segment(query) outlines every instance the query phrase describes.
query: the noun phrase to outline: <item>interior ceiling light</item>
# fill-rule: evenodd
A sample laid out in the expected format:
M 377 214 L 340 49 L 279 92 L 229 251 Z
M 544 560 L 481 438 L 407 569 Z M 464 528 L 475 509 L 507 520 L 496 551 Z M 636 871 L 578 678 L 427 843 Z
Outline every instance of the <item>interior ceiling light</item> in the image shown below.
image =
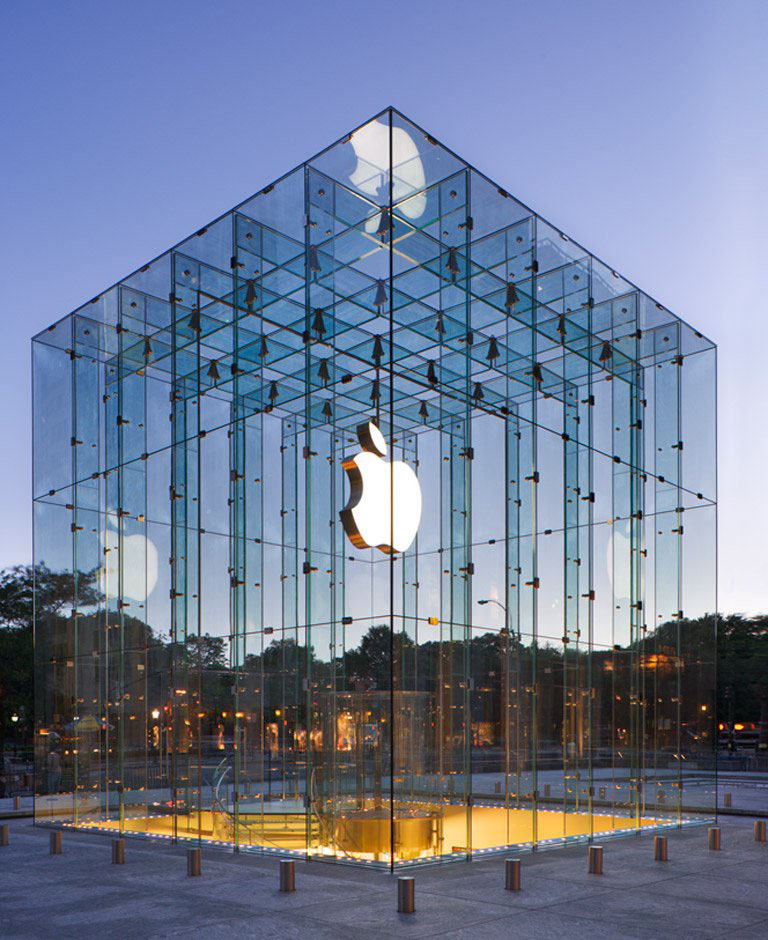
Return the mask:
M 388 298 L 384 280 L 379 280 L 377 283 L 377 288 L 374 301 L 374 305 L 380 308 L 386 305 Z
M 381 360 L 384 355 L 384 350 L 381 338 L 378 334 L 374 340 L 372 360 L 378 369 L 381 364 Z
M 322 339 L 326 331 L 324 320 L 324 312 L 322 308 L 317 308 L 314 312 L 314 316 L 312 326 L 312 328 L 319 338 Z

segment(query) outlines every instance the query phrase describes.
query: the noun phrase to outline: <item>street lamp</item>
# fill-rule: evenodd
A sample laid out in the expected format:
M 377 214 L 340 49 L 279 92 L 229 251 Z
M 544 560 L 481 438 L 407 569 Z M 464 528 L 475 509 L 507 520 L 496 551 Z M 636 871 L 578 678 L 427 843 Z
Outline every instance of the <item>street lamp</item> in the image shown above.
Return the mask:
M 495 598 L 484 598 L 477 601 L 479 605 L 495 604 L 505 613 L 504 625 L 500 631 L 500 636 L 504 637 L 502 663 L 503 701 L 504 762 L 505 804 L 508 807 L 509 795 L 509 782 L 512 771 L 510 760 L 512 743 L 510 723 L 511 715 L 511 694 L 510 633 L 508 625 L 509 613 L 507 607 Z M 520 799 L 520 784 L 518 779 L 517 794 L 518 807 Z M 516 733 L 519 733 L 516 725 Z
M 496 599 L 490 598 L 492 599 L 480 599 L 476 602 L 480 605 L 485 605 L 491 603 L 493 603 L 500 607 L 506 614 L 508 609 L 500 602 Z
M 486 605 L 490 603 L 495 604 L 505 613 L 505 621 L 504 626 L 501 631 L 502 635 L 509 635 L 508 618 L 508 610 L 506 606 L 496 599 L 492 598 L 488 599 L 480 599 L 476 602 L 480 605 Z

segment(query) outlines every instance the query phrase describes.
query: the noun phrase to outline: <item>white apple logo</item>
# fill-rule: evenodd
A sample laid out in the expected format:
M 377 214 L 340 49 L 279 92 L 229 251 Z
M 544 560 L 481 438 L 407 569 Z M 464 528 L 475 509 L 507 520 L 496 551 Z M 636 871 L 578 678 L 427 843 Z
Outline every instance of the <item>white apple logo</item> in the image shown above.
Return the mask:
M 387 444 L 379 428 L 372 422 L 357 426 L 357 433 L 363 452 L 342 460 L 342 466 L 349 476 L 351 490 L 349 500 L 339 515 L 346 533 L 354 546 L 361 549 L 375 547 L 387 555 L 404 551 L 412 544 L 419 526 L 422 504 L 420 485 L 414 471 L 403 461 L 388 462 L 383 459 L 387 452 Z
M 420 218 L 426 209 L 427 199 L 424 189 L 426 184 L 424 168 L 416 145 L 410 135 L 402 128 L 392 127 L 392 140 L 393 200 L 397 202 L 405 200 L 398 208 L 398 212 L 412 220 Z M 389 127 L 379 121 L 372 121 L 353 134 L 351 142 L 358 163 L 348 179 L 356 188 L 367 195 L 378 196 L 387 184 L 390 155 Z M 366 221 L 366 231 L 374 233 L 380 220 L 374 215 Z
M 122 545 L 123 567 L 123 587 L 122 596 L 143 602 L 151 593 L 157 584 L 158 576 L 158 557 L 157 550 L 153 543 L 142 534 L 123 536 Z M 119 577 L 120 559 L 118 521 L 115 513 L 109 512 L 107 516 L 108 525 L 101 537 L 105 562 L 99 570 L 99 589 L 105 595 L 117 596 L 119 588 Z

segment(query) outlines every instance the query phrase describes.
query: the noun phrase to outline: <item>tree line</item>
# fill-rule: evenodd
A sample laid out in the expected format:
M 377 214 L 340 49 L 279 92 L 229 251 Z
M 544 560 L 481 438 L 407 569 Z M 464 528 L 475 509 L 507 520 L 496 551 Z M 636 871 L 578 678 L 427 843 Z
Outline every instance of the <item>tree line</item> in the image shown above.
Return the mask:
M 76 583 L 72 573 L 51 571 L 45 567 L 17 566 L 0 571 L 0 751 L 10 737 L 30 739 L 34 713 L 34 672 L 33 621 L 36 604 L 38 621 L 66 623 Z M 433 681 L 440 668 L 452 670 L 451 662 L 438 662 L 446 650 L 436 640 L 416 645 L 407 635 L 397 634 L 392 639 L 387 625 L 375 625 L 368 630 L 357 647 L 345 651 L 338 661 L 322 664 L 313 653 L 290 639 L 270 642 L 261 654 L 246 656 L 238 668 L 246 674 L 260 671 L 273 686 L 262 693 L 279 702 L 279 684 L 287 676 L 303 674 L 307 668 L 318 677 L 330 670 L 342 675 L 346 688 L 387 689 L 391 686 L 393 655 L 397 678 L 407 688 L 417 689 L 423 681 Z M 720 721 L 759 722 L 768 712 L 768 614 L 751 617 L 735 614 L 719 617 L 717 639 L 717 711 Z M 206 682 L 205 700 L 226 702 L 231 686 L 232 669 L 224 637 L 194 637 L 181 645 L 162 641 L 141 619 L 123 617 L 124 625 L 133 636 L 131 646 L 150 651 L 157 676 L 174 665 L 200 666 Z M 490 632 L 471 638 L 463 661 L 455 663 L 457 675 L 468 666 L 476 685 L 498 688 L 503 679 L 498 673 L 502 650 L 515 652 L 516 639 Z M 681 650 L 681 659 L 696 657 L 703 629 L 711 636 L 712 616 L 663 624 L 655 631 L 653 647 L 663 658 Z M 562 648 L 541 645 L 536 651 L 536 670 L 546 680 L 547 671 L 565 676 Z M 616 657 L 616 650 L 564 654 L 573 668 L 606 668 L 607 659 Z M 79 574 L 76 592 L 83 610 L 98 604 L 99 596 L 93 576 Z M 696 670 L 692 670 L 690 687 L 681 693 L 696 698 Z M 530 648 L 519 644 L 519 661 L 530 660 Z M 629 646 L 619 651 L 618 661 L 634 650 Z

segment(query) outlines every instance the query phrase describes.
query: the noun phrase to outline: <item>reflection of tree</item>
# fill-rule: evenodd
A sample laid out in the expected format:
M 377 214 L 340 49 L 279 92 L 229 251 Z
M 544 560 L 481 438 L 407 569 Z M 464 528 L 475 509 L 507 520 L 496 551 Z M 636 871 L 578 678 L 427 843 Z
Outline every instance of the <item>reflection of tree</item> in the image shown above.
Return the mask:
M 768 614 L 747 619 L 739 614 L 719 618 L 718 629 L 718 712 L 721 721 L 728 721 L 728 703 L 726 699 L 726 689 L 731 689 L 733 714 L 736 720 L 743 722 L 758 722 L 761 718 L 761 707 L 768 693 Z
M 95 572 L 78 573 L 77 577 L 71 572 L 53 572 L 44 565 L 36 566 L 16 566 L 0 572 L 0 620 L 4 627 L 31 627 L 35 603 L 37 607 L 38 618 L 58 614 L 64 606 L 71 606 L 76 595 L 80 606 L 87 607 L 95 604 L 99 597 L 95 582 Z
M 392 688 L 392 672 L 408 653 L 415 649 L 415 643 L 408 635 L 397 633 L 392 641 L 390 627 L 384 625 L 373 625 L 362 638 L 358 648 L 347 651 L 344 656 L 343 671 L 351 684 L 362 683 L 369 688 L 383 690 Z
M 575 709 L 591 709 L 593 748 L 616 746 L 616 729 L 630 728 L 634 707 L 644 706 L 644 728 L 635 728 L 635 741 L 654 734 L 663 743 L 659 728 L 669 727 L 671 743 L 679 718 L 689 738 L 710 747 L 712 717 L 715 652 L 719 658 L 719 706 L 729 686 L 736 720 L 759 722 L 761 703 L 768 693 L 768 616 L 748 618 L 738 615 L 721 618 L 716 642 L 713 616 L 666 622 L 629 644 L 589 651 L 574 644 L 525 643 L 516 637 L 488 631 L 464 642 L 462 630 L 455 641 L 416 643 L 410 634 L 397 630 L 392 638 L 388 624 L 372 625 L 357 645 L 330 662 L 317 657 L 314 649 L 296 641 L 301 630 L 267 643 L 260 652 L 247 655 L 236 670 L 230 663 L 227 638 L 196 634 L 177 642 L 158 636 L 147 623 L 123 610 L 103 610 L 94 572 L 76 573 L 18 566 L 0 574 L 0 705 L 3 731 L 9 727 L 11 713 L 32 715 L 32 627 L 34 582 L 39 630 L 35 655 L 42 674 L 39 721 L 49 723 L 55 714 L 65 724 L 76 710 L 103 718 L 105 692 L 112 708 L 121 695 L 137 712 L 173 702 L 173 686 L 188 688 L 193 700 L 207 716 L 232 710 L 237 687 L 239 706 L 255 714 L 263 707 L 264 721 L 275 721 L 278 710 L 296 727 L 306 722 L 307 689 L 376 690 L 401 689 L 435 694 L 450 684 L 453 709 L 464 695 L 461 678 L 468 671 L 474 682 L 466 695 L 473 721 L 492 722 L 498 744 L 503 743 L 502 724 L 505 700 L 513 702 L 520 723 L 537 720 L 540 746 L 564 747 L 578 725 L 570 717 Z M 71 668 L 76 642 L 78 669 Z M 134 744 L 142 740 L 137 726 Z

